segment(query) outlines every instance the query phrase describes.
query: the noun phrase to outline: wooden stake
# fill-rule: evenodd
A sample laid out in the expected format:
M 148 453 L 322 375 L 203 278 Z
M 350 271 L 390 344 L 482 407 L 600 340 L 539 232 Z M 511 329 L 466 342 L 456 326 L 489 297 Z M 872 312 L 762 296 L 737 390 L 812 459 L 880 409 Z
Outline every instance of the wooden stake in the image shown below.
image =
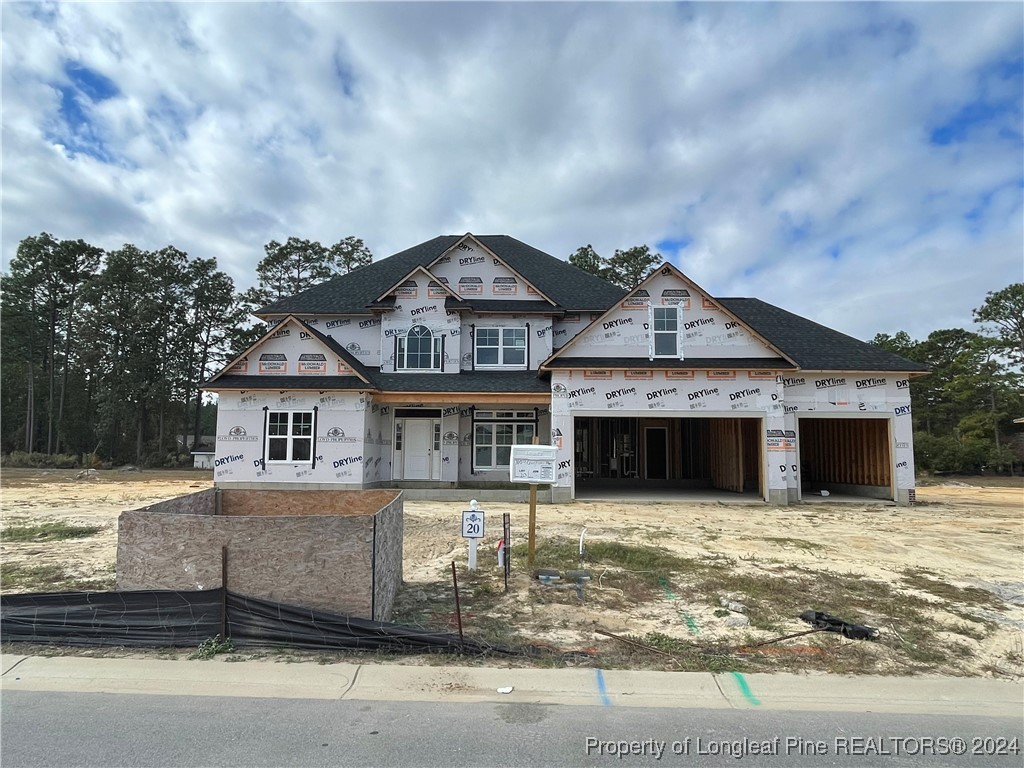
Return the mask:
M 535 539 L 536 517 L 537 485 L 530 483 L 529 512 L 528 539 L 528 569 L 532 569 L 534 564 L 536 543 Z M 539 444 L 539 438 L 535 435 L 532 440 L 533 445 Z
M 227 630 L 228 625 L 227 612 L 228 569 L 228 553 L 227 546 L 222 546 L 221 557 L 222 593 L 221 639 L 225 641 L 228 637 Z
M 456 564 L 452 560 L 451 567 L 453 580 L 455 599 L 456 613 L 460 645 L 460 649 L 464 651 L 464 641 L 460 602 L 457 577 Z

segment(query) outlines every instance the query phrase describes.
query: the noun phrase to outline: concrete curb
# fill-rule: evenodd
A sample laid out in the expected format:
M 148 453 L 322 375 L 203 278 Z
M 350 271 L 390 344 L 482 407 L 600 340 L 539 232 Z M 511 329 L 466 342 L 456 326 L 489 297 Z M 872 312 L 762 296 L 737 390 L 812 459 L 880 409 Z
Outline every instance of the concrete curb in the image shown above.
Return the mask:
M 873 712 L 1021 717 L 1024 710 L 1024 682 L 966 678 L 911 678 L 781 674 L 699 673 L 585 669 L 545 669 L 398 665 L 394 664 L 317 664 L 264 661 L 238 662 L 109 658 L 4 656 L 0 661 L 2 691 L 27 690 L 272 698 L 432 701 L 479 703 L 558 704 L 579 706 Z M 513 687 L 510 694 L 497 693 L 504 687 Z

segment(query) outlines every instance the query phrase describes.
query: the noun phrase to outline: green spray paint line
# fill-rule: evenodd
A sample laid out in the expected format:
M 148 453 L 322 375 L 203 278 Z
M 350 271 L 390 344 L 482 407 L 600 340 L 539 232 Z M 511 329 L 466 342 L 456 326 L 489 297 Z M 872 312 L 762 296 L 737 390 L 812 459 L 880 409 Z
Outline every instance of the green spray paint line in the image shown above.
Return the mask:
M 695 635 L 700 633 L 700 629 L 694 617 L 682 609 L 676 606 L 678 612 L 685 622 L 689 631 Z M 667 599 L 674 603 L 677 602 L 677 596 L 672 592 L 666 579 L 662 576 L 659 580 L 659 584 L 662 588 Z
M 753 706 L 760 706 L 761 702 L 753 694 L 745 678 L 740 672 L 733 672 L 728 673 L 733 676 L 736 681 L 741 693 L 748 701 Z

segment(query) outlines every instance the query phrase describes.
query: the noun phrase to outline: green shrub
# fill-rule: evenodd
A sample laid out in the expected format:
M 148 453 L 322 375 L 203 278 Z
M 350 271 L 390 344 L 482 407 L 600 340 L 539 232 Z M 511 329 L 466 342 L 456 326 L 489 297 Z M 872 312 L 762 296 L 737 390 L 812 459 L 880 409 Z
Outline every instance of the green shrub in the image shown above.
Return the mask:
M 201 642 L 196 651 L 189 656 L 190 659 L 208 660 L 220 654 L 233 652 L 234 648 L 230 638 L 222 639 L 220 635 L 218 634 Z
M 57 468 L 68 469 L 80 466 L 78 456 L 70 454 L 53 454 L 49 455 L 39 452 L 14 451 L 2 457 L 2 466 L 25 468 Z

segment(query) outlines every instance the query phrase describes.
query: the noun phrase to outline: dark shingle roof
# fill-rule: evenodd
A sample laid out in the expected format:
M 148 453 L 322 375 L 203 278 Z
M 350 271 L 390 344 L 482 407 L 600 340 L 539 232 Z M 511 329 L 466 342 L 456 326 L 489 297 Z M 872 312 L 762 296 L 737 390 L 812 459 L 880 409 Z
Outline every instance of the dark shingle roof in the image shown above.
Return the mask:
M 221 376 L 202 385 L 202 389 L 211 390 L 326 390 L 350 390 L 365 391 L 373 388 L 354 376 L 281 375 L 256 375 L 230 374 Z
M 461 301 L 448 297 L 445 304 L 445 309 L 470 311 L 478 313 L 500 313 L 560 315 L 564 314 L 564 310 L 558 306 L 553 306 L 545 301 L 523 300 L 485 299 L 466 298 Z
M 366 314 L 368 306 L 383 292 L 403 278 L 417 266 L 427 266 L 461 239 L 461 235 L 447 235 L 437 237 L 344 275 L 336 277 L 292 296 L 271 303 L 257 311 L 259 315 L 298 314 Z M 623 297 L 622 289 L 507 235 L 484 235 L 476 238 L 557 304 L 566 311 L 604 310 Z
M 728 369 L 751 370 L 795 370 L 795 365 L 779 357 L 767 358 L 691 358 L 682 360 L 666 358 L 659 358 L 652 360 L 644 358 L 559 357 L 549 362 L 545 367 L 552 369 L 578 369 L 629 370 L 635 369 L 646 370 L 724 370 Z
M 847 371 L 927 372 L 927 367 L 859 340 L 757 299 L 749 298 L 718 298 L 720 304 L 806 370 Z
M 463 371 L 458 374 L 406 373 L 374 373 L 373 377 L 382 391 L 393 392 L 440 392 L 463 393 L 498 393 L 505 392 L 550 393 L 550 384 L 547 380 L 539 378 L 535 371 Z

